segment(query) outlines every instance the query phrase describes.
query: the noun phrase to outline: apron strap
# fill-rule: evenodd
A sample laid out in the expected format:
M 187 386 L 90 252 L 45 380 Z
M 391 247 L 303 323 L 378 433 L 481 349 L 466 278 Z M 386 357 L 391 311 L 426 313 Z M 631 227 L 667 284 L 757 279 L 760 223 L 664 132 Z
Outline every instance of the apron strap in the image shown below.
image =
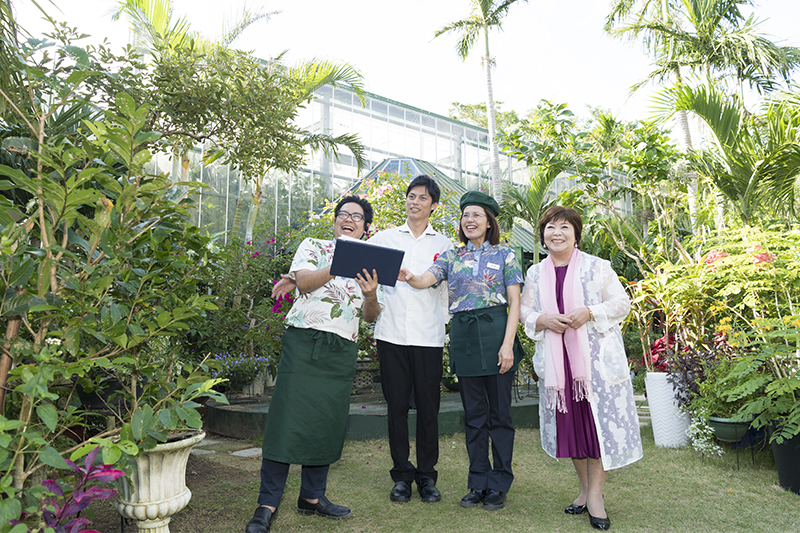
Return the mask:
M 327 342 L 328 346 L 331 350 L 342 349 L 344 346 L 344 339 L 338 335 L 330 332 L 323 331 L 312 329 L 308 331 L 312 331 L 311 338 L 315 341 L 312 356 L 312 360 L 317 361 L 319 358 L 319 349 L 322 345 L 322 342 Z
M 459 313 L 459 321 L 463 323 L 467 323 L 468 332 L 472 332 L 474 328 L 472 326 L 477 324 L 478 320 L 481 319 L 491 322 L 494 320 L 492 313 L 486 312 L 478 312 L 480 311 L 472 313 Z M 478 338 L 478 346 L 482 346 L 482 337 L 480 328 L 477 328 Z M 473 343 L 468 341 L 467 346 L 467 356 L 471 356 L 472 352 L 471 347 Z M 481 368 L 484 372 L 486 368 L 485 360 L 482 356 L 481 361 Z

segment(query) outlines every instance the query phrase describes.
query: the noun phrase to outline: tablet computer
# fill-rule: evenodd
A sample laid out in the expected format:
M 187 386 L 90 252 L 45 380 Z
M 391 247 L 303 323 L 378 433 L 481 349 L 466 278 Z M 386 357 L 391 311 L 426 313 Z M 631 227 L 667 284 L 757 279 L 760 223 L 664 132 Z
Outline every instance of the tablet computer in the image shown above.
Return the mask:
M 405 252 L 401 250 L 370 244 L 366 242 L 349 238 L 337 238 L 336 247 L 330 270 L 330 275 L 355 278 L 358 273 L 363 275 L 362 268 L 371 273 L 373 269 L 377 271 L 378 282 L 383 285 L 394 287 L 401 267 Z

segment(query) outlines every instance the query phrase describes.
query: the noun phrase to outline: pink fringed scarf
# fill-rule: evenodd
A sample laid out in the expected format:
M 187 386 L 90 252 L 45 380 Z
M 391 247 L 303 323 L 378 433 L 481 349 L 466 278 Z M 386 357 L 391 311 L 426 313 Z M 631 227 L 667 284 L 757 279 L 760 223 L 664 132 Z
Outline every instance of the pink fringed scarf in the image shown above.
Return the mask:
M 559 412 L 566 413 L 564 354 L 561 340 L 563 336 L 573 380 L 572 388 L 575 401 L 579 401 L 588 397 L 591 389 L 588 332 L 585 324 L 576 330 L 568 326 L 562 335 L 546 329 L 545 378 L 545 398 L 547 407 L 552 408 L 554 402 Z M 579 277 L 583 253 L 576 248 L 570 257 L 563 289 L 564 313 L 568 315 L 575 309 L 585 305 Z M 556 292 L 556 281 L 555 264 L 549 255 L 543 262 L 539 287 L 541 304 L 545 314 L 559 314 Z

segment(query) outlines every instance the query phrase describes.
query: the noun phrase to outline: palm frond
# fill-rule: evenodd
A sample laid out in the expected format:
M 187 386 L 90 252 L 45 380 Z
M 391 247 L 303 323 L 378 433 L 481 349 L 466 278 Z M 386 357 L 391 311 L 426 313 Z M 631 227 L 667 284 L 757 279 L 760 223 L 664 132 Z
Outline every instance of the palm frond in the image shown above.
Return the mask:
M 173 23 L 173 5 L 171 0 L 119 0 L 117 10 L 112 17 L 116 20 L 124 14 L 128 19 L 138 39 L 143 41 L 145 51 L 152 53 L 158 50 L 168 50 L 175 51 L 188 45 L 192 37 L 189 24 L 184 16 Z
M 300 84 L 308 98 L 317 90 L 325 85 L 342 86 L 354 91 L 359 97 L 363 106 L 365 101 L 363 77 L 359 71 L 347 63 L 339 63 L 326 60 L 311 59 L 289 69 L 288 76 Z
M 367 167 L 366 150 L 365 146 L 360 142 L 357 134 L 345 134 L 334 137 L 328 134 L 316 134 L 308 132 L 302 132 L 303 136 L 303 142 L 313 150 L 322 150 L 327 157 L 338 160 L 339 158 L 339 146 L 347 147 L 353 155 L 359 172 Z
M 223 34 L 219 42 L 224 47 L 228 46 L 239 37 L 244 30 L 253 24 L 261 20 L 269 21 L 273 15 L 280 13 L 279 11 L 265 12 L 252 12 L 244 8 L 241 15 L 231 28 L 227 28 L 227 24 L 223 24 Z

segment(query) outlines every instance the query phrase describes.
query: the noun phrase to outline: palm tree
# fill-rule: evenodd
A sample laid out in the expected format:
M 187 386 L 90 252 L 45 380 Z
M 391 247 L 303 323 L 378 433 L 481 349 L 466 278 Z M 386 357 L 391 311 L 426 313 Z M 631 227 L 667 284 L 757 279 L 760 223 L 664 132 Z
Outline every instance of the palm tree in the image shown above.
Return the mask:
M 641 38 L 654 57 L 655 69 L 646 80 L 634 86 L 635 90 L 651 79 L 661 80 L 672 77 L 677 87 L 684 85 L 682 66 L 707 75 L 716 74 L 721 77 L 732 74 L 741 96 L 745 80 L 761 92 L 775 89 L 774 76 L 779 75 L 788 81 L 790 72 L 800 61 L 800 50 L 793 47 L 780 47 L 758 34 L 759 23 L 751 17 L 745 20 L 739 9 L 739 5 L 752 4 L 752 0 L 616 0 L 607 19 L 605 29 L 618 37 Z M 687 154 L 693 150 L 686 110 L 673 109 L 681 134 L 681 147 Z M 696 173 L 691 172 L 688 197 L 692 230 L 697 231 L 697 206 L 698 182 Z
M 173 20 L 172 0 L 119 0 L 119 9 L 115 16 L 127 15 L 143 51 L 162 56 L 192 52 L 202 54 L 211 59 L 215 53 L 225 53 L 236 38 L 250 25 L 261 20 L 268 20 L 274 13 L 251 13 L 245 9 L 239 21 L 230 29 L 225 29 L 221 41 L 214 42 L 192 31 L 185 18 Z M 365 102 L 363 78 L 359 72 L 349 64 L 320 60 L 304 61 L 294 67 L 288 67 L 282 63 L 282 54 L 276 58 L 262 62 L 263 68 L 280 78 L 290 81 L 298 88 L 297 105 L 312 98 L 315 91 L 326 85 L 343 86 L 352 90 Z M 313 134 L 306 131 L 298 131 L 302 143 L 312 150 L 321 150 L 328 156 L 338 157 L 340 147 L 344 146 L 352 152 L 359 172 L 367 166 L 364 146 L 359 142 L 357 136 L 348 134 L 333 136 L 326 132 Z M 262 195 L 262 180 L 269 169 L 265 168 L 260 176 L 254 177 L 255 187 L 251 200 L 245 233 L 245 240 L 251 240 L 254 224 L 257 217 Z M 211 147 L 204 153 L 203 162 L 210 165 L 226 153 L 218 147 Z M 237 230 L 245 199 L 244 194 L 237 204 L 234 221 Z M 184 175 L 188 170 L 188 164 L 183 164 Z
M 502 185 L 499 161 L 499 150 L 495 139 L 497 132 L 495 114 L 495 102 L 492 88 L 491 71 L 494 60 L 490 55 L 489 44 L 489 31 L 494 28 L 501 29 L 503 20 L 509 9 L 518 0 L 505 0 L 498 2 L 491 0 L 472 0 L 472 13 L 469 17 L 449 24 L 436 31 L 435 37 L 454 31 L 460 32 L 460 37 L 456 46 L 457 53 L 463 61 L 467 58 L 477 39 L 482 34 L 485 48 L 482 62 L 485 72 L 487 88 L 487 112 L 490 149 L 490 164 L 493 194 L 498 200 L 502 199 Z
M 744 224 L 750 224 L 757 213 L 798 216 L 798 187 L 800 183 L 800 93 L 789 93 L 788 97 L 778 97 L 767 103 L 763 112 L 756 116 L 745 112 L 732 97 L 725 95 L 714 83 L 710 83 L 696 88 L 685 86 L 674 87 L 670 92 L 675 109 L 690 111 L 696 114 L 707 124 L 713 135 L 714 145 L 712 149 L 701 152 L 698 164 L 699 172 L 713 181 L 725 197 L 732 203 Z
M 13 14 L 11 0 L 0 0 L 0 92 L 12 101 L 16 100 L 16 94 L 20 92 L 21 82 L 20 74 L 21 70 L 15 58 L 14 50 L 18 42 L 19 28 Z M 5 113 L 8 103 L 6 98 L 0 96 L 0 117 Z M 34 4 L 38 6 L 34 0 Z

